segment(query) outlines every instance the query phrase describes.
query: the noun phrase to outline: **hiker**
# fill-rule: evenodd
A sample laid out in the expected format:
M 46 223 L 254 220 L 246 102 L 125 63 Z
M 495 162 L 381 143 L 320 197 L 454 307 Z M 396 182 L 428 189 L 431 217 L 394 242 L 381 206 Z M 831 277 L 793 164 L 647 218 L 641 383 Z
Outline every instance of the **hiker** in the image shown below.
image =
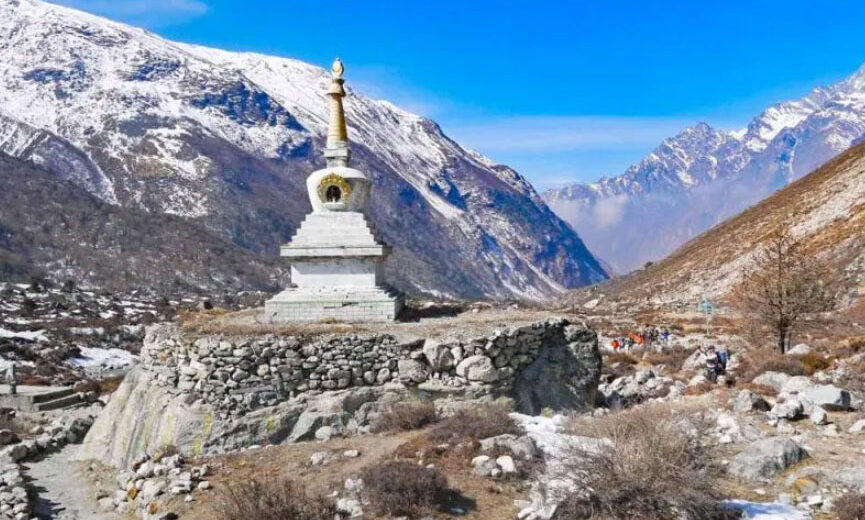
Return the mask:
M 6 369 L 6 381 L 9 386 L 9 391 L 10 395 L 17 395 L 17 380 L 15 372 L 15 361 L 10 361 Z
M 716 382 L 719 371 L 719 360 L 714 347 L 714 346 L 709 345 L 703 353 L 705 360 L 706 376 L 712 383 Z
M 724 374 L 726 373 L 727 364 L 729 355 L 726 347 L 721 347 L 717 352 L 716 356 L 717 356 L 718 365 L 719 373 Z
M 615 353 L 616 352 L 617 352 L 621 345 L 618 339 L 614 339 L 611 345 Z

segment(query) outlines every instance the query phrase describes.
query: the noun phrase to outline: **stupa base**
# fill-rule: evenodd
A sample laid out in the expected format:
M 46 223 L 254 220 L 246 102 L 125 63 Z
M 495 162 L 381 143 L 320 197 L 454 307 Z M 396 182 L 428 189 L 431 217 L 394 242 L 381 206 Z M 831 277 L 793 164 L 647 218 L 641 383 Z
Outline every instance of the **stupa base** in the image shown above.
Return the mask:
M 347 323 L 368 322 L 386 322 L 395 320 L 403 307 L 403 296 L 387 288 L 349 288 L 292 288 L 281 292 L 265 303 L 265 315 L 270 323 L 304 323 L 334 320 Z

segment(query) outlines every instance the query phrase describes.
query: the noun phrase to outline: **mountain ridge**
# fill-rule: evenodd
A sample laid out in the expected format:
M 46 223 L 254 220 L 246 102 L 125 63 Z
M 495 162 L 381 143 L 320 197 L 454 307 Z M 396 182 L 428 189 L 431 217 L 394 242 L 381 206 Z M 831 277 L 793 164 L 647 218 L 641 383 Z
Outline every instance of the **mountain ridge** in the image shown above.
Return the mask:
M 170 41 L 140 29 L 36 0 L 0 0 L 0 116 L 0 150 L 19 154 L 17 143 L 25 131 L 42 132 L 53 145 L 35 160 L 109 204 L 185 218 L 259 256 L 276 257 L 278 246 L 290 237 L 309 208 L 305 187 L 305 176 L 324 165 L 321 155 L 327 123 L 326 70 L 293 59 L 226 51 Z M 577 234 L 551 211 L 522 175 L 461 146 L 444 134 L 435 122 L 397 108 L 391 103 L 369 99 L 352 90 L 349 67 L 346 111 L 355 167 L 368 172 L 376 185 L 370 215 L 395 251 L 387 267 L 388 278 L 403 291 L 455 298 L 546 299 L 561 294 L 564 290 L 604 279 L 607 275 Z M 77 164 L 72 169 L 50 163 Z
M 619 176 L 603 178 L 596 183 L 572 185 L 544 192 L 543 197 L 555 212 L 575 228 L 595 254 L 622 273 L 641 267 L 646 262 L 659 260 L 692 237 L 770 195 L 778 189 L 803 176 L 865 137 L 865 68 L 864 64 L 856 72 L 834 85 L 816 88 L 801 99 L 773 104 L 749 122 L 745 128 L 737 132 L 723 132 L 703 122 L 685 129 L 676 136 L 666 139 L 654 150 Z

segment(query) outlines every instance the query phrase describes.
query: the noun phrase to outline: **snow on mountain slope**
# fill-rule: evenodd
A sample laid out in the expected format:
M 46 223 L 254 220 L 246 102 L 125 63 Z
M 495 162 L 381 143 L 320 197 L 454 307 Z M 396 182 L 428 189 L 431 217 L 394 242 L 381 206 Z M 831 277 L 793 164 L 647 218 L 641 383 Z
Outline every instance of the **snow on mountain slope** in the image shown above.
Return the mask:
M 249 53 L 235 53 L 168 41 L 149 32 L 36 0 L 0 0 L 0 143 L 2 150 L 41 165 L 111 204 L 184 217 L 250 251 L 267 256 L 275 255 L 279 244 L 289 238 L 309 208 L 304 184 L 307 174 L 321 166 L 327 115 L 326 96 L 327 74 L 323 69 L 294 60 Z M 408 292 L 424 291 L 445 296 L 543 299 L 566 289 L 602 280 L 606 274 L 573 230 L 558 218 L 519 174 L 456 144 L 432 121 L 404 111 L 387 102 L 370 99 L 350 90 L 346 105 L 354 165 L 371 173 L 377 186 L 370 215 L 395 250 L 388 267 L 391 281 Z M 26 131 L 42 136 L 61 152 L 23 153 Z M 64 172 L 75 157 L 80 163 L 73 174 Z
M 690 238 L 757 202 L 824 163 L 865 136 L 865 70 L 864 66 L 847 79 L 829 87 L 814 89 L 806 98 L 775 104 L 755 118 L 741 132 L 721 132 L 701 123 L 664 142 L 644 159 L 619 176 L 604 179 L 592 184 L 578 184 L 548 191 L 542 195 L 553 210 L 572 225 L 596 254 L 622 274 L 664 257 Z

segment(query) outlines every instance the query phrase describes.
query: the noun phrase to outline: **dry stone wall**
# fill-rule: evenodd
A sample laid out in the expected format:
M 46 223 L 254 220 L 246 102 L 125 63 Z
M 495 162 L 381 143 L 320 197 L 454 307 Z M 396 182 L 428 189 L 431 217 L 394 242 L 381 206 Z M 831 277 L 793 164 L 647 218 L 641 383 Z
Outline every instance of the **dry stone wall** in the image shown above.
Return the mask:
M 465 340 L 440 341 L 429 339 L 401 340 L 389 334 L 347 335 L 329 335 L 309 337 L 272 335 L 245 337 L 213 335 L 199 336 L 183 334 L 174 325 L 162 325 L 149 328 L 141 354 L 142 369 L 154 373 L 156 382 L 173 394 L 188 394 L 212 405 L 220 416 L 240 415 L 302 395 L 360 387 L 380 386 L 395 383 L 424 389 L 454 392 L 466 389 L 505 393 L 511 390 L 520 373 L 535 363 L 543 353 L 555 347 L 566 347 L 571 352 L 578 352 L 586 361 L 582 376 L 588 379 L 587 387 L 597 386 L 600 364 L 595 333 L 561 319 L 552 320 L 496 331 L 489 335 Z M 543 367 L 534 366 L 534 372 L 543 371 Z

